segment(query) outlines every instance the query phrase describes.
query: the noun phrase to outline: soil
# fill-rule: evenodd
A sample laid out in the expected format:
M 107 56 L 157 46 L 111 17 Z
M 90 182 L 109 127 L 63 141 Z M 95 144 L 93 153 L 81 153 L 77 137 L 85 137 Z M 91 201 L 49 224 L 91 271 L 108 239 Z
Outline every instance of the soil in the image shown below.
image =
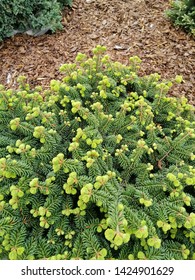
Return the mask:
M 179 29 L 175 28 L 165 15 L 165 10 L 169 8 L 169 0 L 73 0 L 73 5 L 72 9 L 66 8 L 63 12 L 63 30 L 60 30 L 53 34 L 45 34 L 38 37 L 34 37 L 23 34 L 18 34 L 5 40 L 0 46 L 0 83 L 9 88 L 17 86 L 16 80 L 19 75 L 25 75 L 31 86 L 42 85 L 44 89 L 48 87 L 51 79 L 60 79 L 61 75 L 58 70 L 63 63 L 73 62 L 78 52 L 81 52 L 91 56 L 92 54 L 91 50 L 98 44 L 103 45 L 107 47 L 107 52 L 112 59 L 127 64 L 130 56 L 138 55 L 142 60 L 142 64 L 140 75 L 148 74 L 158 72 L 162 78 L 172 79 L 177 75 L 182 75 L 184 79 L 183 83 L 174 87 L 169 94 L 176 96 L 180 96 L 185 95 L 192 104 L 195 104 L 195 40 L 190 35 Z

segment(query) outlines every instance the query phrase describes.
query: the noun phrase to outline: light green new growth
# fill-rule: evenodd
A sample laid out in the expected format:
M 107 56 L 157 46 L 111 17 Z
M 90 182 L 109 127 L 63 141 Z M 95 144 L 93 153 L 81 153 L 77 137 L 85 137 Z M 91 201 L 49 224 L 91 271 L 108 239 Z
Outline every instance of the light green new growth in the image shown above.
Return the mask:
M 105 47 L 97 46 L 93 51 L 93 58 L 88 58 L 83 54 L 78 54 L 74 64 L 63 64 L 59 70 L 65 74 L 62 81 L 52 80 L 48 90 L 44 90 L 40 87 L 31 90 L 24 77 L 20 77 L 18 90 L 0 88 L 0 259 L 184 259 L 193 259 L 195 255 L 195 128 L 194 108 L 183 96 L 179 99 L 166 95 L 174 82 L 181 82 L 180 75 L 170 81 L 161 80 L 157 73 L 141 77 L 136 73 L 140 66 L 140 59 L 136 56 L 130 58 L 128 66 L 113 61 L 105 53 Z

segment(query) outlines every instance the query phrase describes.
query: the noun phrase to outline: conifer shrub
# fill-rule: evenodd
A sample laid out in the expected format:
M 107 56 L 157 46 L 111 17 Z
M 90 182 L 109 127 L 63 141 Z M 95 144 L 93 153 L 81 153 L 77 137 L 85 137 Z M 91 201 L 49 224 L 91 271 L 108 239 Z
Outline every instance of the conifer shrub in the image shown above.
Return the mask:
M 173 83 L 181 82 L 180 76 L 168 81 L 161 79 L 157 73 L 146 76 L 139 76 L 140 59 L 136 56 L 130 58 L 128 66 L 113 61 L 105 53 L 105 47 L 97 46 L 93 51 L 93 57 L 89 58 L 79 52 L 74 63 L 62 65 L 59 70 L 65 74 L 63 80 L 52 80 L 49 89 L 44 90 L 40 87 L 30 88 L 23 76 L 18 79 L 19 85 L 17 90 L 0 88 L 0 259 L 82 259 L 87 260 L 130 259 L 195 259 L 195 124 L 194 107 L 183 97 L 177 98 L 167 95 Z
M 72 0 L 43 0 L 39 1 L 35 0 L 19 0 L 15 1 L 9 0 L 0 0 L 0 41 L 7 37 L 9 37 L 15 34 L 15 32 L 24 32 L 30 30 L 34 32 L 40 32 L 40 30 L 46 29 L 50 30 L 54 32 L 58 29 L 62 29 L 61 19 L 61 9 L 66 5 L 72 6 Z
M 194 37 L 195 35 L 195 0 L 174 0 L 172 1 L 171 2 L 171 8 L 166 11 L 166 14 L 170 20 L 174 23 L 174 25 L 182 28 L 193 35 Z

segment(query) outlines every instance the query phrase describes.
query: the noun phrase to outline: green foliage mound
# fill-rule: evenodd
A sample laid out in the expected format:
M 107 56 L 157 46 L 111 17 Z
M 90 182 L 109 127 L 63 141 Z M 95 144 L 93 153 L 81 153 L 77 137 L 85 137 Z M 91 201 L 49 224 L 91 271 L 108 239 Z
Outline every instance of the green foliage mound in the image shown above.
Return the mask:
M 61 9 L 66 5 L 72 6 L 72 0 L 43 0 L 39 1 L 35 0 L 0 0 L 0 41 L 7 37 L 12 36 L 17 29 L 20 32 L 24 32 L 30 29 L 34 31 L 39 31 L 46 28 L 50 29 L 53 32 L 58 29 L 62 28 L 61 19 Z
M 64 74 L 63 81 L 52 80 L 49 89 L 43 91 L 40 86 L 31 90 L 24 77 L 19 78 L 19 90 L 6 90 L 1 85 L 0 94 L 0 259 L 86 259 L 191 259 L 195 258 L 195 126 L 194 107 L 188 103 L 186 98 L 177 99 L 167 95 L 172 83 L 182 81 L 179 75 L 172 81 L 163 81 L 157 73 L 142 77 L 138 75 L 140 60 L 137 56 L 130 58 L 128 66 L 112 61 L 105 53 L 105 47 L 97 46 L 93 51 L 93 58 L 88 58 L 83 54 L 78 54 L 74 64 L 63 64 L 60 69 Z
M 195 0 L 174 0 L 176 1 L 171 1 L 171 9 L 167 10 L 166 13 L 167 15 L 170 19 L 175 25 L 184 29 L 188 32 L 195 36 Z

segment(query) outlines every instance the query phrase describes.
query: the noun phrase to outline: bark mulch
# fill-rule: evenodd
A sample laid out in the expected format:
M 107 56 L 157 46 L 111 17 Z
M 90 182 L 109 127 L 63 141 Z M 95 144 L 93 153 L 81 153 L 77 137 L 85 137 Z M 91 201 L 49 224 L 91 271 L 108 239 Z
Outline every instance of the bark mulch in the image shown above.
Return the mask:
M 40 85 L 47 88 L 51 79 L 59 79 L 61 75 L 58 70 L 61 64 L 69 62 L 73 62 L 75 57 L 78 52 L 82 52 L 91 55 L 91 50 L 98 44 L 107 46 L 107 52 L 113 59 L 121 62 L 127 64 L 130 56 L 138 55 L 142 60 L 142 65 L 140 74 L 148 74 L 156 72 L 160 74 L 162 78 L 172 79 L 177 75 L 183 75 L 184 81 L 182 84 L 174 87 L 170 94 L 177 96 L 185 95 L 192 104 L 195 104 L 195 41 L 190 35 L 181 30 L 177 30 L 165 16 L 164 12 L 169 6 L 169 0 L 73 0 L 74 5 L 72 9 L 65 8 L 63 15 L 63 31 L 58 31 L 54 34 L 47 34 L 37 37 L 33 37 L 23 34 L 18 34 L 11 38 L 6 39 L 0 46 L 0 83 L 5 85 L 8 88 L 16 86 L 16 78 L 20 75 L 26 75 L 31 86 Z

